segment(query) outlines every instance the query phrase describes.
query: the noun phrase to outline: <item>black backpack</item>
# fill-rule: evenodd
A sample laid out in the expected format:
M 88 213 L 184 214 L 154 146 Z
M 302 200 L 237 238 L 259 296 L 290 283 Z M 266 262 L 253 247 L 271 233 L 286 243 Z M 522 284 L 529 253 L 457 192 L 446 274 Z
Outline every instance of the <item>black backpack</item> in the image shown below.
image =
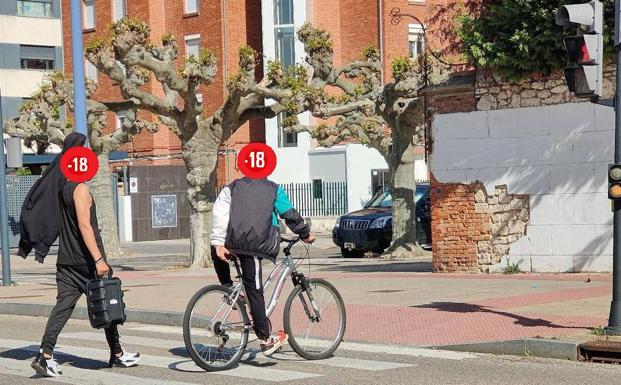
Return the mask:
M 126 319 L 122 288 L 121 287 L 122 281 L 118 278 L 105 277 L 87 281 L 87 302 L 89 318 L 92 327 L 97 329 L 106 328 L 124 323 Z

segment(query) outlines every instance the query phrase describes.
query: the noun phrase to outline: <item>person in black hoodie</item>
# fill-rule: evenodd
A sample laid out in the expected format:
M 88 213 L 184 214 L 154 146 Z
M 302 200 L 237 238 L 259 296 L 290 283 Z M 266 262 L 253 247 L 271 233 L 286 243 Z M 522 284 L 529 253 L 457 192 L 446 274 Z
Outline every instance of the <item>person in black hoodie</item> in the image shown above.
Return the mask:
M 30 366 L 39 374 L 48 377 L 57 377 L 62 375 L 62 367 L 53 359 L 53 352 L 58 336 L 71 316 L 78 300 L 86 291 L 86 285 L 88 281 L 112 272 L 107 262 L 97 219 L 95 202 L 86 184 L 68 181 L 63 178 L 65 183 L 55 183 L 51 180 L 44 181 L 39 188 L 45 187 L 56 191 L 56 200 L 50 204 L 58 207 L 58 215 L 54 217 L 43 217 L 49 220 L 41 221 L 48 225 L 54 224 L 60 237 L 56 277 L 58 289 L 57 302 L 49 317 L 39 353 Z M 120 344 L 118 330 L 115 325 L 104 330 L 110 350 L 109 367 L 115 366 L 128 367 L 136 365 L 140 358 L 140 354 L 125 352 Z M 83 137 L 73 143 L 85 143 L 85 137 Z M 40 196 L 47 196 L 48 191 L 39 191 Z M 47 176 L 57 176 L 53 169 Z M 61 191 L 54 190 L 62 184 Z M 37 232 L 38 237 L 44 235 Z M 81 134 L 72 134 L 74 137 Z
M 63 154 L 70 148 L 85 145 L 87 137 L 79 133 L 71 133 L 65 138 L 62 152 L 52 161 L 41 177 L 32 187 L 28 193 L 21 208 L 20 219 L 20 237 L 18 253 L 22 258 L 26 258 L 34 247 L 35 253 L 35 259 L 42 264 L 50 248 L 58 238 L 60 221 L 42 221 L 41 218 L 60 218 L 60 207 L 58 203 L 58 196 L 67 182 L 60 168 L 60 160 Z

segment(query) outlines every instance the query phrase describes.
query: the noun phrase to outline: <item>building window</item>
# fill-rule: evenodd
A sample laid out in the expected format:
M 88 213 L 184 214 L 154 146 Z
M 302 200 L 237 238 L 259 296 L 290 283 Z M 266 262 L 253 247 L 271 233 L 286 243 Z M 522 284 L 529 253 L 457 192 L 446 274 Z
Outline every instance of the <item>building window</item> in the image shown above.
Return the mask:
M 115 60 L 116 64 L 120 67 L 121 67 L 122 70 L 124 75 L 126 76 L 127 74 L 127 70 L 125 65 L 121 62 L 117 60 Z
M 276 29 L 276 59 L 286 68 L 291 65 L 295 64 L 295 38 L 294 27 L 280 27 Z
M 288 114 L 284 112 L 277 115 L 278 137 L 278 143 L 279 147 L 297 147 L 298 141 L 298 137 L 297 133 L 293 132 L 291 133 L 286 131 L 283 123 Z
M 83 29 L 95 29 L 95 0 L 83 0 Z
M 322 181 L 321 179 L 313 179 L 312 184 L 313 198 L 316 199 L 321 199 L 323 198 L 323 194 Z
M 274 21 L 275 25 L 294 25 L 293 0 L 274 0 Z
M 417 59 L 424 51 L 424 34 L 423 27 L 418 24 L 409 24 L 409 55 L 410 59 Z
M 127 8 L 126 0 L 113 0 L 113 21 L 117 21 L 127 16 Z
M 185 37 L 186 49 L 186 58 L 192 55 L 196 58 L 200 57 L 199 56 L 200 48 L 200 35 L 193 35 L 191 36 L 187 36 Z
M 294 15 L 293 0 L 274 0 L 275 46 L 275 59 L 279 62 L 286 68 L 295 64 L 295 36 Z M 286 113 L 282 113 L 277 116 L 278 138 L 278 143 L 279 147 L 297 147 L 298 143 L 298 137 L 297 133 L 286 133 L 283 123 L 288 115 Z
M 197 13 L 199 8 L 200 2 L 200 0 L 184 0 L 184 13 L 187 14 Z
M 19 16 L 30 17 L 53 17 L 52 0 L 17 0 L 17 10 Z
M 85 59 L 85 73 L 87 78 L 92 81 L 97 82 L 98 82 L 98 71 L 96 67 L 89 61 Z
M 22 45 L 20 48 L 20 61 L 22 69 L 37 70 L 51 70 L 55 69 L 55 47 L 37 46 L 30 46 Z
M 121 129 L 126 118 L 125 116 L 125 112 L 117 112 L 116 115 L 116 129 Z

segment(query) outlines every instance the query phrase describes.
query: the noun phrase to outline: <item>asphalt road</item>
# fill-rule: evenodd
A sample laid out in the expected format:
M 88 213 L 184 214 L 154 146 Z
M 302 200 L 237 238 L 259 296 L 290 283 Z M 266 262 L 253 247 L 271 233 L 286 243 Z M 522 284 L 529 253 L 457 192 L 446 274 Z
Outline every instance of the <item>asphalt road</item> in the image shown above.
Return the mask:
M 288 347 L 274 359 L 268 359 L 259 354 L 251 354 L 236 368 L 228 372 L 208 373 L 202 371 L 187 357 L 179 328 L 133 324 L 123 325 L 121 332 L 126 349 L 143 353 L 142 364 L 134 368 L 104 368 L 107 357 L 105 340 L 102 331 L 91 329 L 87 322 L 71 320 L 61 336 L 55 356 L 63 366 L 65 375 L 53 382 L 80 385 L 99 384 L 130 385 L 191 384 L 307 384 L 359 385 L 366 384 L 410 384 L 433 385 L 437 384 L 482 385 L 499 384 L 558 385 L 620 384 L 621 367 L 614 366 L 528 358 L 504 357 L 390 346 L 350 344 L 346 342 L 332 359 L 310 362 L 299 359 Z M 28 365 L 36 353 L 46 320 L 41 318 L 0 316 L 0 385 L 45 384 L 51 380 L 36 377 Z M 256 343 L 251 343 L 251 349 L 257 349 Z

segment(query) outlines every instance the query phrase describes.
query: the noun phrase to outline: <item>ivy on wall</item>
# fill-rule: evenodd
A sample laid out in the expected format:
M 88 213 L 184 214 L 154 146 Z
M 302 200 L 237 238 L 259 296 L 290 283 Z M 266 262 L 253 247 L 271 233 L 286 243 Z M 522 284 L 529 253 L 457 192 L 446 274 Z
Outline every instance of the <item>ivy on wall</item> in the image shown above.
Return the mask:
M 497 1 L 471 0 L 470 3 L 479 3 L 476 12 L 463 12 L 457 18 L 457 29 L 463 52 L 469 61 L 478 68 L 489 69 L 512 80 L 519 80 L 534 73 L 548 74 L 556 69 L 563 68 L 566 64 L 562 39 L 574 31 L 565 31 L 555 23 L 555 14 L 560 5 L 589 2 L 584 0 L 503 0 Z M 612 36 L 614 32 L 614 0 L 603 0 L 605 24 L 605 45 L 607 53 L 613 52 Z M 475 9 L 473 6 L 465 9 Z

